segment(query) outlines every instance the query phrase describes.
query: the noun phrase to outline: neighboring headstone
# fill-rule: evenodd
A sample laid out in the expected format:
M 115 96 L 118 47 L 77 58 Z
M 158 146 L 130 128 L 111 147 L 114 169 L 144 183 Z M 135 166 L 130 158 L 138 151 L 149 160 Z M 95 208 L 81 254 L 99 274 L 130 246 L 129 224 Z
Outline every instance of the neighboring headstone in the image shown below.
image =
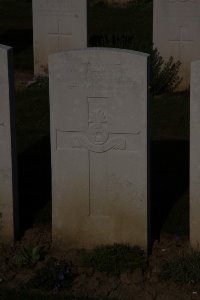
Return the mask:
M 200 27 L 200 0 L 154 0 L 154 15 L 153 38 L 154 46 L 157 47 L 161 55 L 166 60 L 168 60 L 170 56 L 173 56 L 175 60 L 180 60 L 182 64 L 180 70 L 180 74 L 183 80 L 179 88 L 181 90 L 188 88 L 190 83 L 190 64 L 192 60 L 200 59 L 200 39 L 199 35 Z
M 190 237 L 191 245 L 195 248 L 200 248 L 200 236 L 199 232 L 200 224 L 200 100 L 200 60 L 192 62 L 191 67 L 191 78 L 190 101 Z
M 149 125 L 147 120 L 148 60 L 148 55 L 141 53 L 127 50 L 90 48 L 86 50 L 78 50 L 55 54 L 49 57 L 51 131 L 53 208 L 53 245 L 59 247 L 83 247 L 88 248 L 101 244 L 124 243 L 136 244 L 146 249 L 148 242 L 147 208 L 148 188 L 147 164 L 148 142 L 147 129 Z
M 12 48 L 0 44 L 0 242 L 7 243 L 12 243 L 14 240 L 18 230 L 17 221 L 17 181 L 16 158 L 15 129 L 15 112 L 13 76 L 13 52 Z
M 34 72 L 36 76 L 48 74 L 48 55 L 53 53 L 60 52 L 71 49 L 79 49 L 87 47 L 87 0 L 33 0 L 32 4 L 33 6 L 33 33 L 34 55 Z

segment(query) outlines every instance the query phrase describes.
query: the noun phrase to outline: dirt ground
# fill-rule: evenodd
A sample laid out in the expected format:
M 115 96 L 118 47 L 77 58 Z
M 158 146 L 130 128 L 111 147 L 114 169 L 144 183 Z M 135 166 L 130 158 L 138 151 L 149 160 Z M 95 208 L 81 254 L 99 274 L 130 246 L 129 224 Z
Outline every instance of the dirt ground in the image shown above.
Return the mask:
M 56 252 L 51 249 L 51 230 L 50 226 L 44 225 L 37 225 L 31 229 L 27 230 L 23 238 L 12 247 L 0 246 L 0 287 L 19 288 L 26 286 L 27 282 L 33 277 L 36 271 L 44 266 L 49 258 L 53 257 L 62 261 L 64 260 L 72 265 L 76 275 L 71 284 L 56 291 L 56 293 L 71 295 L 78 297 L 92 297 L 100 299 L 106 297 L 109 299 L 134 299 L 138 300 L 142 299 L 153 300 L 173 300 L 200 299 L 200 287 L 188 286 L 179 286 L 172 282 L 168 281 L 163 282 L 160 278 L 160 272 L 162 264 L 187 251 L 189 246 L 187 238 L 183 238 L 177 241 L 174 236 L 166 235 L 162 235 L 160 241 L 155 241 L 152 253 L 149 258 L 149 265 L 147 270 L 143 273 L 140 271 L 122 273 L 119 277 L 109 276 L 104 273 L 96 272 L 93 268 L 82 267 L 80 260 L 80 250 L 69 250 L 64 253 L 60 253 Z M 13 262 L 13 258 L 20 254 L 22 249 L 28 245 L 41 246 L 46 254 L 44 259 L 38 262 L 34 267 L 28 268 L 29 267 L 16 266 Z M 55 290 L 50 290 L 49 293 L 55 293 Z
M 34 83 L 35 81 L 34 75 L 32 71 L 20 71 L 18 70 L 14 72 L 14 76 L 15 88 L 16 91 L 22 90 L 27 87 Z

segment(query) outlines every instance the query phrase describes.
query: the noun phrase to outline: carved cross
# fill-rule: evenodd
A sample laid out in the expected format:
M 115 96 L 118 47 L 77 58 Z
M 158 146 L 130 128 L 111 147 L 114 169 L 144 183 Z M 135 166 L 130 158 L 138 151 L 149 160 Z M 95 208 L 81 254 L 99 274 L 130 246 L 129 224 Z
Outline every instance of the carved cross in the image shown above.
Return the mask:
M 172 44 L 176 44 L 178 47 L 178 54 L 179 58 L 181 58 L 183 49 L 183 47 L 185 44 L 189 44 L 188 45 L 192 43 L 194 41 L 190 38 L 184 38 L 184 28 L 185 27 L 181 26 L 179 28 L 179 38 L 177 39 L 170 39 L 170 43 Z
M 52 38 L 56 38 L 57 40 L 57 50 L 60 51 L 64 50 L 63 47 L 63 40 L 72 36 L 72 33 L 63 33 L 61 29 L 61 25 L 62 21 L 60 20 L 59 19 L 57 23 L 57 27 L 55 31 L 56 32 L 52 32 L 48 33 L 48 35 L 50 39 Z
M 89 201 L 88 214 L 91 215 L 96 213 L 96 209 L 93 207 L 93 203 L 98 203 L 99 206 L 97 210 L 99 214 L 101 210 L 101 204 L 107 197 L 107 189 L 108 157 L 109 151 L 113 150 L 116 151 L 131 151 L 127 149 L 127 139 L 136 137 L 139 137 L 140 133 L 139 131 L 115 133 L 109 132 L 109 128 L 108 123 L 109 123 L 108 108 L 108 98 L 97 98 L 88 98 L 88 128 L 87 132 L 65 131 L 57 130 L 57 150 L 70 149 L 88 151 L 88 160 L 89 176 L 88 180 L 89 184 Z M 103 206 L 102 208 L 102 214 L 103 212 Z

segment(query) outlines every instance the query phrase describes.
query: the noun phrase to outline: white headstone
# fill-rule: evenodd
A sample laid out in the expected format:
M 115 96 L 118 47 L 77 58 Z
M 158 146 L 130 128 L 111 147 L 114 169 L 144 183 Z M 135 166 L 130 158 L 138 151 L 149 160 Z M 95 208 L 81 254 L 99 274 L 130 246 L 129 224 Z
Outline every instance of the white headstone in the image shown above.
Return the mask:
M 13 53 L 12 48 L 2 45 L 0 45 L 0 241 L 7 243 L 13 242 L 16 234 L 17 234 L 17 185 L 16 162 L 15 131 L 14 100 L 13 73 Z
M 191 67 L 191 74 L 190 107 L 190 237 L 191 245 L 195 248 L 200 248 L 200 237 L 199 233 L 200 223 L 200 60 L 192 62 Z
M 44 75 L 48 73 L 48 55 L 54 53 L 72 49 L 79 49 L 87 47 L 87 0 L 32 0 L 33 10 L 33 33 L 34 55 L 34 71 L 35 75 Z
M 153 38 L 154 46 L 157 47 L 161 55 L 166 60 L 168 60 L 170 56 L 174 56 L 175 60 L 180 60 L 182 64 L 180 71 L 180 74 L 183 80 L 179 88 L 181 90 L 188 88 L 190 83 L 190 65 L 192 60 L 200 59 L 200 39 L 199 35 L 200 27 L 200 0 L 154 0 L 154 7 Z
M 148 55 L 137 52 L 124 50 L 91 48 L 86 50 L 69 51 L 65 53 L 55 54 L 49 57 L 51 136 L 52 165 L 53 211 L 53 244 L 62 247 L 83 247 L 88 248 L 101 244 L 124 243 L 136 244 L 147 249 L 147 180 L 147 154 L 148 150 L 147 121 Z

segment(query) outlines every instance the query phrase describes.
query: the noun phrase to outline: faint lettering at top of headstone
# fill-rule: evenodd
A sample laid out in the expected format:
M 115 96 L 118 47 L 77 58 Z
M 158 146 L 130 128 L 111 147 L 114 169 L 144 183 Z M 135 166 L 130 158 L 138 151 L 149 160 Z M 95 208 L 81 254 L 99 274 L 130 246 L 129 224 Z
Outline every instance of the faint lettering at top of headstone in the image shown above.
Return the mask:
M 45 2 L 43 1 L 40 3 L 38 8 L 37 11 L 42 14 L 48 16 L 57 16 L 59 17 L 64 16 L 68 16 L 73 15 L 78 12 L 77 11 L 74 6 L 73 1 L 58 1 L 56 2 L 54 1 L 49 0 Z

